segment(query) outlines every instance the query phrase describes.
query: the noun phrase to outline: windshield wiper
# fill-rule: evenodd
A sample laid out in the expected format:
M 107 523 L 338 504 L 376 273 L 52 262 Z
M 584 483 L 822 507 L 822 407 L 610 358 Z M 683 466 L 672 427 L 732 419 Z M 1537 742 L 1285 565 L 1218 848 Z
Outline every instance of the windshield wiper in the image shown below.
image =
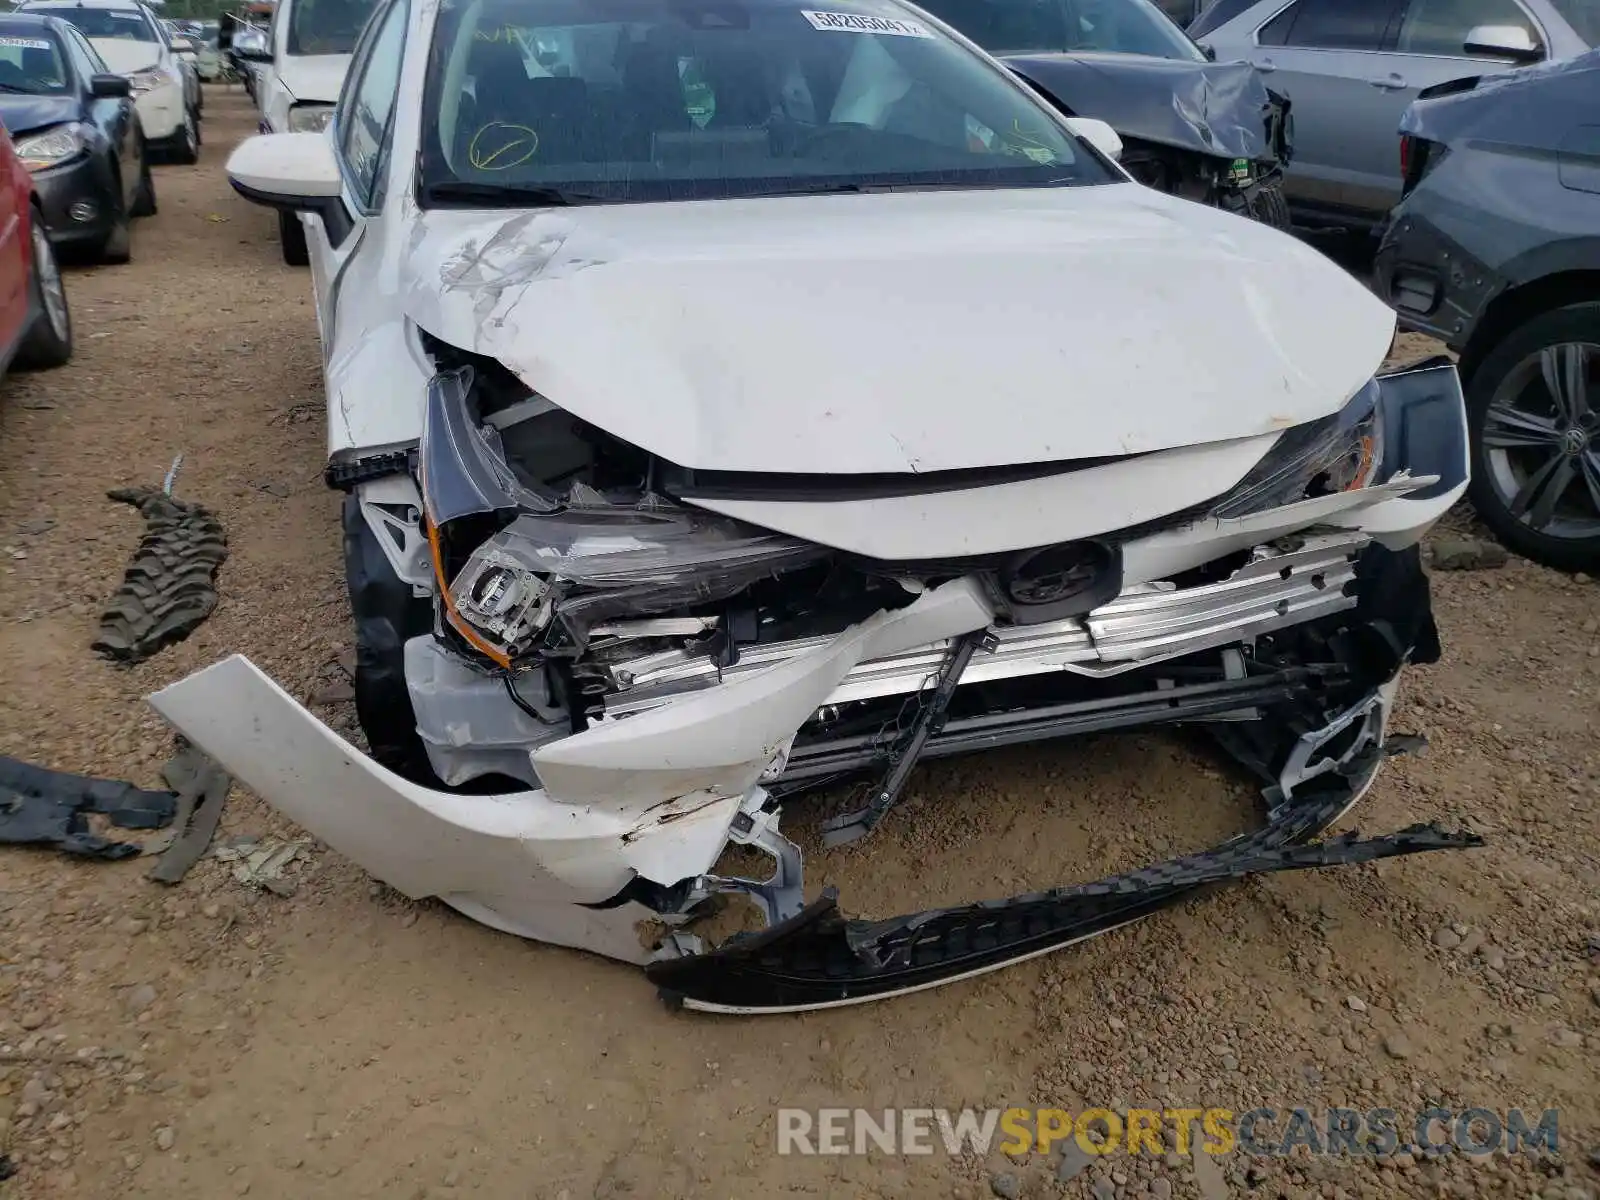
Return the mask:
M 517 204 L 558 207 L 607 202 L 607 197 L 555 187 L 542 186 L 495 185 L 455 180 L 425 184 L 424 200 L 458 201 L 480 203 L 498 206 Z
M 1 82 L 0 83 L 0 93 L 29 95 L 38 94 L 29 89 Z

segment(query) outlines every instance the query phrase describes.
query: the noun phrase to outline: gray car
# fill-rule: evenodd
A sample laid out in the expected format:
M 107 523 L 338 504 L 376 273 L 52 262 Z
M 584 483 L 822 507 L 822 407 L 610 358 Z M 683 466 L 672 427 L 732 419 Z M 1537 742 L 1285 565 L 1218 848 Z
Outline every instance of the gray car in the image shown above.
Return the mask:
M 1413 105 L 1401 125 L 1407 140 L 1406 196 L 1395 209 L 1377 258 L 1377 283 L 1407 326 L 1439 337 L 1458 353 L 1466 392 L 1473 459 L 1469 494 L 1477 513 L 1513 550 L 1535 560 L 1564 570 L 1600 572 L 1600 165 L 1600 128 L 1591 122 L 1600 110 L 1600 50 L 1582 58 L 1453 88 Z
M 1245 59 L 1267 74 L 1269 86 L 1291 98 L 1295 123 L 1295 157 L 1286 174 L 1286 192 L 1297 223 L 1368 230 L 1377 226 L 1401 195 L 1398 122 L 1420 90 L 1465 77 L 1482 76 L 1531 63 L 1576 57 L 1600 42 L 1600 0 L 1216 0 L 1189 26 L 1188 33 L 1223 61 Z

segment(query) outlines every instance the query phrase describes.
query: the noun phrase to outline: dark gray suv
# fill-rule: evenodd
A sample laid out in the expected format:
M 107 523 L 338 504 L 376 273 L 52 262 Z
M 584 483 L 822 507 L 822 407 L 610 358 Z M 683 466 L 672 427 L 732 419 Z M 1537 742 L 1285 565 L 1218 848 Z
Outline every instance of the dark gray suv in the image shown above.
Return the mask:
M 1471 499 L 1481 518 L 1515 551 L 1552 566 L 1600 574 L 1600 122 L 1600 50 L 1574 60 L 1447 86 L 1413 104 L 1400 125 L 1405 194 L 1389 220 L 1377 259 L 1378 283 L 1405 325 L 1440 338 L 1460 354 L 1473 448 Z

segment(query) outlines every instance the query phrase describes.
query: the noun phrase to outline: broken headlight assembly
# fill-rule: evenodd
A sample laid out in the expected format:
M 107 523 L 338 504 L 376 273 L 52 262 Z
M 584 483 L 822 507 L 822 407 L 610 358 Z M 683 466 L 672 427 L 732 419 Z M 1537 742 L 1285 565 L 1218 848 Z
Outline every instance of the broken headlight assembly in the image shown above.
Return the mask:
M 664 505 L 651 509 L 573 507 L 555 514 L 523 514 L 475 548 L 449 587 L 449 610 L 509 660 L 540 646 L 555 653 L 582 651 L 593 625 L 620 616 L 663 616 L 733 597 L 757 581 L 823 557 L 819 548 L 725 518 Z
M 1338 413 L 1288 429 L 1262 460 L 1213 508 L 1212 515 L 1221 519 L 1234 519 L 1316 497 L 1358 490 L 1376 481 L 1382 468 L 1384 444 L 1381 384 L 1374 378 Z
M 474 415 L 471 368 L 440 374 L 430 388 L 418 467 L 438 590 L 446 620 L 468 644 L 501 667 L 536 650 L 561 656 L 582 653 L 594 624 L 619 617 L 665 617 L 731 598 L 758 581 L 826 557 L 825 549 L 705 511 L 683 509 L 650 491 L 644 478 L 633 488 L 601 490 L 579 472 L 560 479 L 534 479 L 512 467 L 497 426 Z M 544 401 L 530 411 L 555 410 Z

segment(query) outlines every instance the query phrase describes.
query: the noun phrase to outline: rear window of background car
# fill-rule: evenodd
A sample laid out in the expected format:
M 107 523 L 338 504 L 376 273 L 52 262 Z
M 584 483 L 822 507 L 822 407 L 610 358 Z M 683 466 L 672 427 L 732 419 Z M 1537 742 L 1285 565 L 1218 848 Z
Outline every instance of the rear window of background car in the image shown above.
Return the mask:
M 132 10 L 111 10 L 79 7 L 71 9 L 51 10 L 50 15 L 57 16 L 73 25 L 89 38 L 117 39 L 154 43 L 158 40 L 151 25 L 140 12 Z

